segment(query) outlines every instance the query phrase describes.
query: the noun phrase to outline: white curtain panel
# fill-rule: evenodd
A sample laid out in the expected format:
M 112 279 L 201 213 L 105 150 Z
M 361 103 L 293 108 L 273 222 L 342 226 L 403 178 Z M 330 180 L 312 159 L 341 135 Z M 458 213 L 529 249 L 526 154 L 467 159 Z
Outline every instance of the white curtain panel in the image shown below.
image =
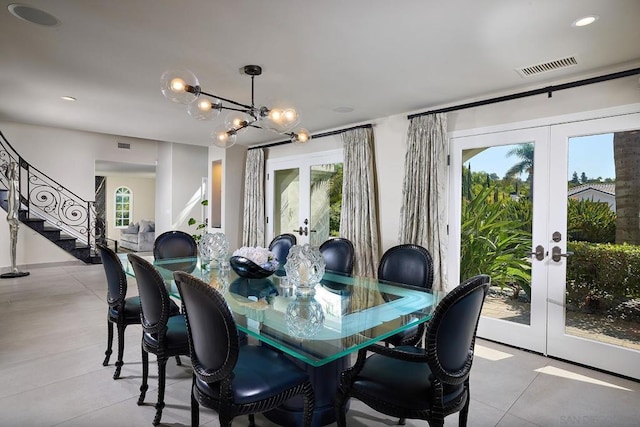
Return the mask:
M 264 247 L 265 231 L 265 193 L 264 186 L 265 166 L 264 153 L 263 149 L 253 149 L 247 151 L 247 156 L 245 168 L 244 199 L 243 234 L 243 246 L 259 246 Z
M 431 253 L 434 263 L 434 290 L 443 290 L 447 288 L 446 271 L 446 259 L 448 239 L 446 232 L 447 219 L 446 214 L 447 200 L 448 196 L 446 191 L 447 177 L 447 118 L 445 113 L 418 116 L 410 120 L 405 159 L 405 175 L 403 185 L 403 200 L 400 213 L 399 244 L 409 243 L 423 246 Z
M 344 132 L 342 136 L 344 147 L 343 189 L 340 228 L 340 235 L 353 243 L 355 250 L 355 257 L 354 274 L 359 276 L 376 277 L 377 265 L 379 258 L 379 229 L 377 213 L 377 191 L 375 183 L 375 168 L 373 138 L 373 128 L 358 128 Z

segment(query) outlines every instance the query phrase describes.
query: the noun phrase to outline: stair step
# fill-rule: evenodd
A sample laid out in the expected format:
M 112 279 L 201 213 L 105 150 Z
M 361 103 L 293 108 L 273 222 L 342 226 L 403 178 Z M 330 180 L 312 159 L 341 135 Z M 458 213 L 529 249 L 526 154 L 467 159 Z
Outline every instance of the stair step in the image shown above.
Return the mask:
M 48 238 L 50 240 L 54 241 L 59 239 L 60 237 L 61 230 L 58 228 L 45 225 L 44 225 L 42 231 L 41 229 L 41 234 Z
M 39 232 L 43 230 L 45 222 L 43 219 L 37 218 L 24 218 L 26 219 L 21 219 L 23 223 L 24 223 L 31 228 Z
M 53 243 L 55 243 L 60 247 L 64 249 L 69 252 L 75 249 L 77 239 L 74 237 L 64 234 L 61 233 L 60 237 Z

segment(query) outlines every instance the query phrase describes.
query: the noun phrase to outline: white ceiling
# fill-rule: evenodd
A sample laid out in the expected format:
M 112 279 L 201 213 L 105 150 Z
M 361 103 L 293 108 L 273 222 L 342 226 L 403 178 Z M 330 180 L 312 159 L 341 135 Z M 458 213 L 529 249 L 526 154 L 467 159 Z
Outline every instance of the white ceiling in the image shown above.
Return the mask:
M 196 74 L 205 91 L 246 103 L 250 103 L 250 78 L 240 73 L 242 66 L 253 63 L 263 67 L 264 74 L 256 78 L 256 104 L 288 103 L 299 109 L 303 125 L 313 133 L 400 113 L 415 112 L 462 101 L 531 89 L 640 66 L 640 0 L 407 0 L 399 1 L 377 0 L 322 1 L 300 0 L 182 0 L 23 0 L 26 4 L 40 8 L 61 20 L 57 27 L 44 27 L 16 19 L 6 10 L 11 1 L 0 0 L 0 120 L 66 128 L 206 146 L 214 123 L 192 120 L 183 105 L 168 102 L 160 92 L 159 79 L 164 70 L 182 65 Z M 579 60 L 576 66 L 523 79 L 514 69 L 573 55 Z M 239 143 L 252 144 L 283 139 L 271 133 L 252 129 L 239 137 Z M 574 28 L 571 22 L 587 14 L 597 14 L 600 19 L 588 27 Z M 60 100 L 65 94 L 79 99 L 74 103 Z M 339 107 L 354 108 L 347 114 L 333 111 Z

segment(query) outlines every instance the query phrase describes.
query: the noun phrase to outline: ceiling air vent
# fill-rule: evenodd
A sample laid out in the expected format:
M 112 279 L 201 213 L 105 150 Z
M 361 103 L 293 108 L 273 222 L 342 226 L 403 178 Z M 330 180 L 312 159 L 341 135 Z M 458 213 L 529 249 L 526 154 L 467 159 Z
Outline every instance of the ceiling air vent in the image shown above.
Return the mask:
M 126 143 L 118 142 L 117 146 L 118 146 L 119 149 L 129 149 L 131 148 L 131 144 L 130 143 Z
M 554 60 L 530 66 L 520 68 L 515 70 L 523 77 L 527 77 L 538 74 L 562 69 L 567 68 L 578 65 L 577 58 L 573 56 L 563 58 Z

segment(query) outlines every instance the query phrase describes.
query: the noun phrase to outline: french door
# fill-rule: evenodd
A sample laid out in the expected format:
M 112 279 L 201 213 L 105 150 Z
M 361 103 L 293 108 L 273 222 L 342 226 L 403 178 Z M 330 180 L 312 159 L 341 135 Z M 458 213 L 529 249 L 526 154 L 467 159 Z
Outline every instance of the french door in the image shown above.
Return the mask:
M 331 237 L 338 236 L 342 188 L 342 166 L 343 158 L 342 149 L 296 156 L 267 160 L 266 166 L 267 172 L 266 206 L 267 218 L 266 232 L 268 241 L 281 234 L 290 233 L 296 236 L 298 244 L 308 244 L 318 246 Z
M 462 260 L 451 264 L 450 282 L 460 282 L 476 274 L 484 273 L 492 276 L 492 292 L 487 299 L 478 331 L 479 336 L 544 353 L 546 337 L 546 269 L 544 261 L 548 250 L 546 243 L 546 204 L 543 198 L 549 185 L 548 174 L 541 171 L 548 170 L 548 129 L 540 128 L 494 133 L 468 137 L 453 138 L 451 142 L 451 206 L 454 217 L 450 222 L 450 260 Z M 542 246 L 540 260 L 528 257 L 536 246 Z M 504 178 L 514 164 L 523 164 L 520 171 L 514 171 L 510 177 Z M 510 216 L 504 214 L 509 208 Z
M 575 252 L 574 256 L 557 262 L 548 261 L 548 324 L 547 354 L 635 378 L 640 379 L 640 276 L 636 271 L 639 266 L 632 254 L 640 249 L 640 233 L 638 229 L 640 186 L 640 113 L 619 116 L 552 126 L 550 132 L 551 143 L 565 148 L 555 150 L 550 159 L 550 182 L 552 186 L 549 197 L 549 228 L 563 232 L 563 238 L 554 246 L 559 254 Z M 635 237 L 625 233 L 625 218 L 632 218 Z M 605 243 L 593 244 L 594 241 L 609 242 L 615 246 Z M 558 184 L 567 182 L 562 189 Z
M 622 194 L 640 186 L 640 174 L 630 174 L 621 169 L 639 169 L 640 162 L 640 114 L 627 114 L 619 116 L 525 129 L 454 138 L 451 142 L 451 197 L 450 258 L 461 262 L 452 268 L 450 277 L 463 279 L 475 272 L 486 272 L 492 275 L 492 288 L 485 304 L 478 332 L 479 336 L 635 378 L 640 378 L 640 310 L 640 273 L 635 273 L 634 245 L 640 246 L 640 236 L 629 246 L 616 245 L 621 240 L 619 216 L 638 217 L 640 204 L 625 202 Z

